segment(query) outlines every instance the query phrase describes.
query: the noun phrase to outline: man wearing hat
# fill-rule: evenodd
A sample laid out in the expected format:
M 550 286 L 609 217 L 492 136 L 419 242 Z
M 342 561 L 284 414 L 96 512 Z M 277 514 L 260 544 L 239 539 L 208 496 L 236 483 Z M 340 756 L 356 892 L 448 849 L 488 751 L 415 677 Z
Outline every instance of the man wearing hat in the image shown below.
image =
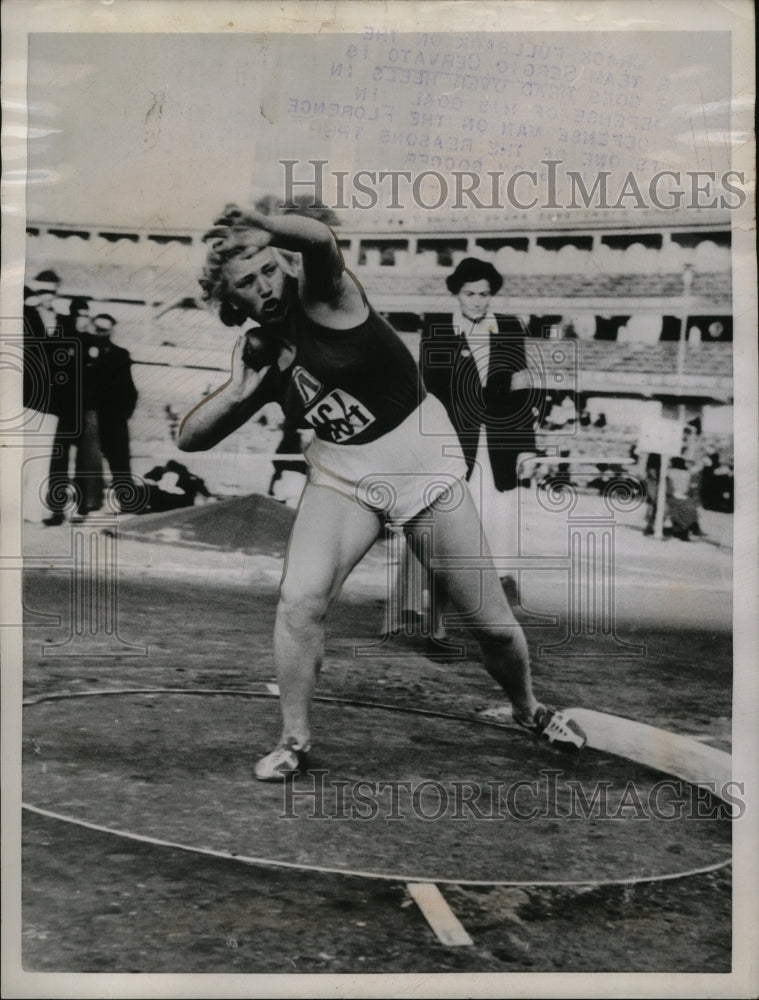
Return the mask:
M 91 342 L 89 301 L 83 297 L 73 297 L 70 302 L 68 315 L 57 315 L 56 336 L 46 338 L 45 346 L 50 364 L 47 412 L 57 419 L 45 493 L 45 505 L 51 513 L 42 522 L 49 527 L 64 524 L 66 508 L 70 505 L 72 487 L 76 503 L 76 512 L 79 517 L 101 506 L 103 493 L 102 460 L 99 444 L 96 415 L 88 405 L 89 387 L 89 349 Z M 71 476 L 72 448 L 74 456 L 74 472 Z
M 128 422 L 135 410 L 138 394 L 131 373 L 131 357 L 128 351 L 112 342 L 112 334 L 116 326 L 116 319 L 106 312 L 95 316 L 92 322 L 92 338 L 88 353 L 88 405 L 97 415 L 100 447 L 110 469 L 112 489 L 122 512 L 129 512 L 139 500 L 132 475 Z
M 81 321 L 75 319 L 74 299 L 69 315 L 59 314 L 55 306 L 61 280 L 54 270 L 46 269 L 37 274 L 29 287 L 24 289 L 24 351 L 23 396 L 24 406 L 44 416 L 51 426 L 37 429 L 44 435 L 55 435 L 46 479 L 40 486 L 40 496 L 44 490 L 44 504 L 51 513 L 42 522 L 48 526 L 61 524 L 65 521 L 64 511 L 71 501 L 70 492 L 69 458 L 72 445 L 77 449 L 77 472 L 82 472 L 80 460 L 81 410 L 79 402 L 81 396 L 83 356 L 80 331 Z M 83 483 L 75 474 L 74 482 L 78 491 Z
M 33 307 L 37 317 L 36 322 L 43 335 L 55 329 L 59 318 L 55 308 L 55 301 L 60 285 L 60 278 L 54 270 L 44 270 L 35 277 L 32 290 L 36 299 L 36 303 Z
M 55 271 L 47 269 L 36 275 L 31 288 L 25 291 L 24 316 L 24 405 L 55 419 L 53 445 L 45 487 L 44 503 L 50 513 L 42 522 L 49 527 L 63 524 L 73 486 L 79 514 L 98 506 L 102 497 L 102 481 L 98 487 L 98 472 L 101 464 L 96 428 L 88 424 L 84 401 L 86 382 L 86 356 L 89 333 L 89 304 L 86 298 L 71 298 L 68 314 L 59 313 L 55 306 L 61 280 Z M 72 479 L 70 468 L 72 446 L 75 452 L 75 471 Z
M 53 270 L 44 270 L 36 276 L 31 287 L 24 289 L 23 319 L 24 323 L 24 352 L 23 397 L 24 406 L 40 413 L 50 413 L 55 384 L 51 369 L 51 363 L 54 359 L 47 342 L 61 332 L 61 318 L 56 311 L 55 302 L 60 282 L 58 275 Z

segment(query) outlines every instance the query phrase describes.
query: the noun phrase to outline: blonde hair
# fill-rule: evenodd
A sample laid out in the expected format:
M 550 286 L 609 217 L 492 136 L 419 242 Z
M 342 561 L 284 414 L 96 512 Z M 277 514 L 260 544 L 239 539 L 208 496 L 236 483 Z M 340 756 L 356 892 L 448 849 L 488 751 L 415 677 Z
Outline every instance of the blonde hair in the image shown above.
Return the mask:
M 229 225 L 217 224 L 203 236 L 203 241 L 208 247 L 203 270 L 198 280 L 202 293 L 201 297 L 209 307 L 217 309 L 222 322 L 229 326 L 240 325 L 248 318 L 231 299 L 231 292 L 225 267 L 228 262 L 250 247 L 250 235 L 260 229 L 242 224 Z M 268 246 L 277 264 L 288 278 L 297 279 L 301 255 Z

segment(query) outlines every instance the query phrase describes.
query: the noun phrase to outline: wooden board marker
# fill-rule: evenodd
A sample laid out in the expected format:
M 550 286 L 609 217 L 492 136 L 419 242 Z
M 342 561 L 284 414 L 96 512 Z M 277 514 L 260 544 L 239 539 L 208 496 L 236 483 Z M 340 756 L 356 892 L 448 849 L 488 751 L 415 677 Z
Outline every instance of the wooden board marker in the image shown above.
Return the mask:
M 407 884 L 408 891 L 418 906 L 433 931 L 440 942 L 450 947 L 463 946 L 473 946 L 473 941 L 450 907 L 435 883 L 423 882 Z
M 609 752 L 682 779 L 692 784 L 706 787 L 723 799 L 725 791 L 730 791 L 729 783 L 732 777 L 732 759 L 730 754 L 704 744 L 695 739 L 621 717 L 586 709 L 572 708 L 564 710 L 566 715 L 576 720 L 586 733 L 589 747 Z

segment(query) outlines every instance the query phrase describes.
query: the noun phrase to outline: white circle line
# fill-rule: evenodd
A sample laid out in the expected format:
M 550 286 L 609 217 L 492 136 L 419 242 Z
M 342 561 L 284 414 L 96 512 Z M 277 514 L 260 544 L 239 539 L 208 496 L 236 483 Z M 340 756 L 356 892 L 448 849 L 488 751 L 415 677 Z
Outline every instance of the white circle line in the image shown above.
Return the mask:
M 249 865 L 380 880 L 388 882 L 420 883 L 489 887 L 597 887 L 640 884 L 668 881 L 717 871 L 731 864 L 731 857 L 707 866 L 662 875 L 640 876 L 618 879 L 591 880 L 542 880 L 538 881 L 484 880 L 457 879 L 382 873 L 276 860 L 238 854 L 190 845 L 109 827 L 21 802 L 22 808 L 32 813 L 95 831 L 146 844 Z
M 636 876 L 618 879 L 542 880 L 472 880 L 380 873 L 267 859 L 198 847 L 104 826 L 21 802 L 21 809 L 84 828 L 147 844 L 254 866 L 374 879 L 390 882 L 433 882 L 437 884 L 489 887 L 595 887 L 657 883 L 717 871 L 731 864 L 731 857 L 707 866 L 660 875 Z M 128 688 L 52 693 L 24 700 L 25 707 L 49 701 L 87 697 L 144 694 L 213 695 L 272 698 L 272 693 L 233 689 L 173 688 Z M 363 707 L 368 707 L 476 723 L 500 729 L 511 728 L 493 721 L 407 707 L 318 696 L 314 700 Z

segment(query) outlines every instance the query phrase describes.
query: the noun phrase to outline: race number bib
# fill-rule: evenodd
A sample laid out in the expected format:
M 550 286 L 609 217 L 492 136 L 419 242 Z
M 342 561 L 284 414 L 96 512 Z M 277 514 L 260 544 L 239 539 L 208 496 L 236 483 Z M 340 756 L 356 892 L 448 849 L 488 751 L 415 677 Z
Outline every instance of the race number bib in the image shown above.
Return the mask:
M 305 418 L 315 429 L 335 443 L 345 442 L 359 433 L 375 421 L 374 415 L 350 394 L 340 389 L 335 389 L 314 406 L 306 410 Z

